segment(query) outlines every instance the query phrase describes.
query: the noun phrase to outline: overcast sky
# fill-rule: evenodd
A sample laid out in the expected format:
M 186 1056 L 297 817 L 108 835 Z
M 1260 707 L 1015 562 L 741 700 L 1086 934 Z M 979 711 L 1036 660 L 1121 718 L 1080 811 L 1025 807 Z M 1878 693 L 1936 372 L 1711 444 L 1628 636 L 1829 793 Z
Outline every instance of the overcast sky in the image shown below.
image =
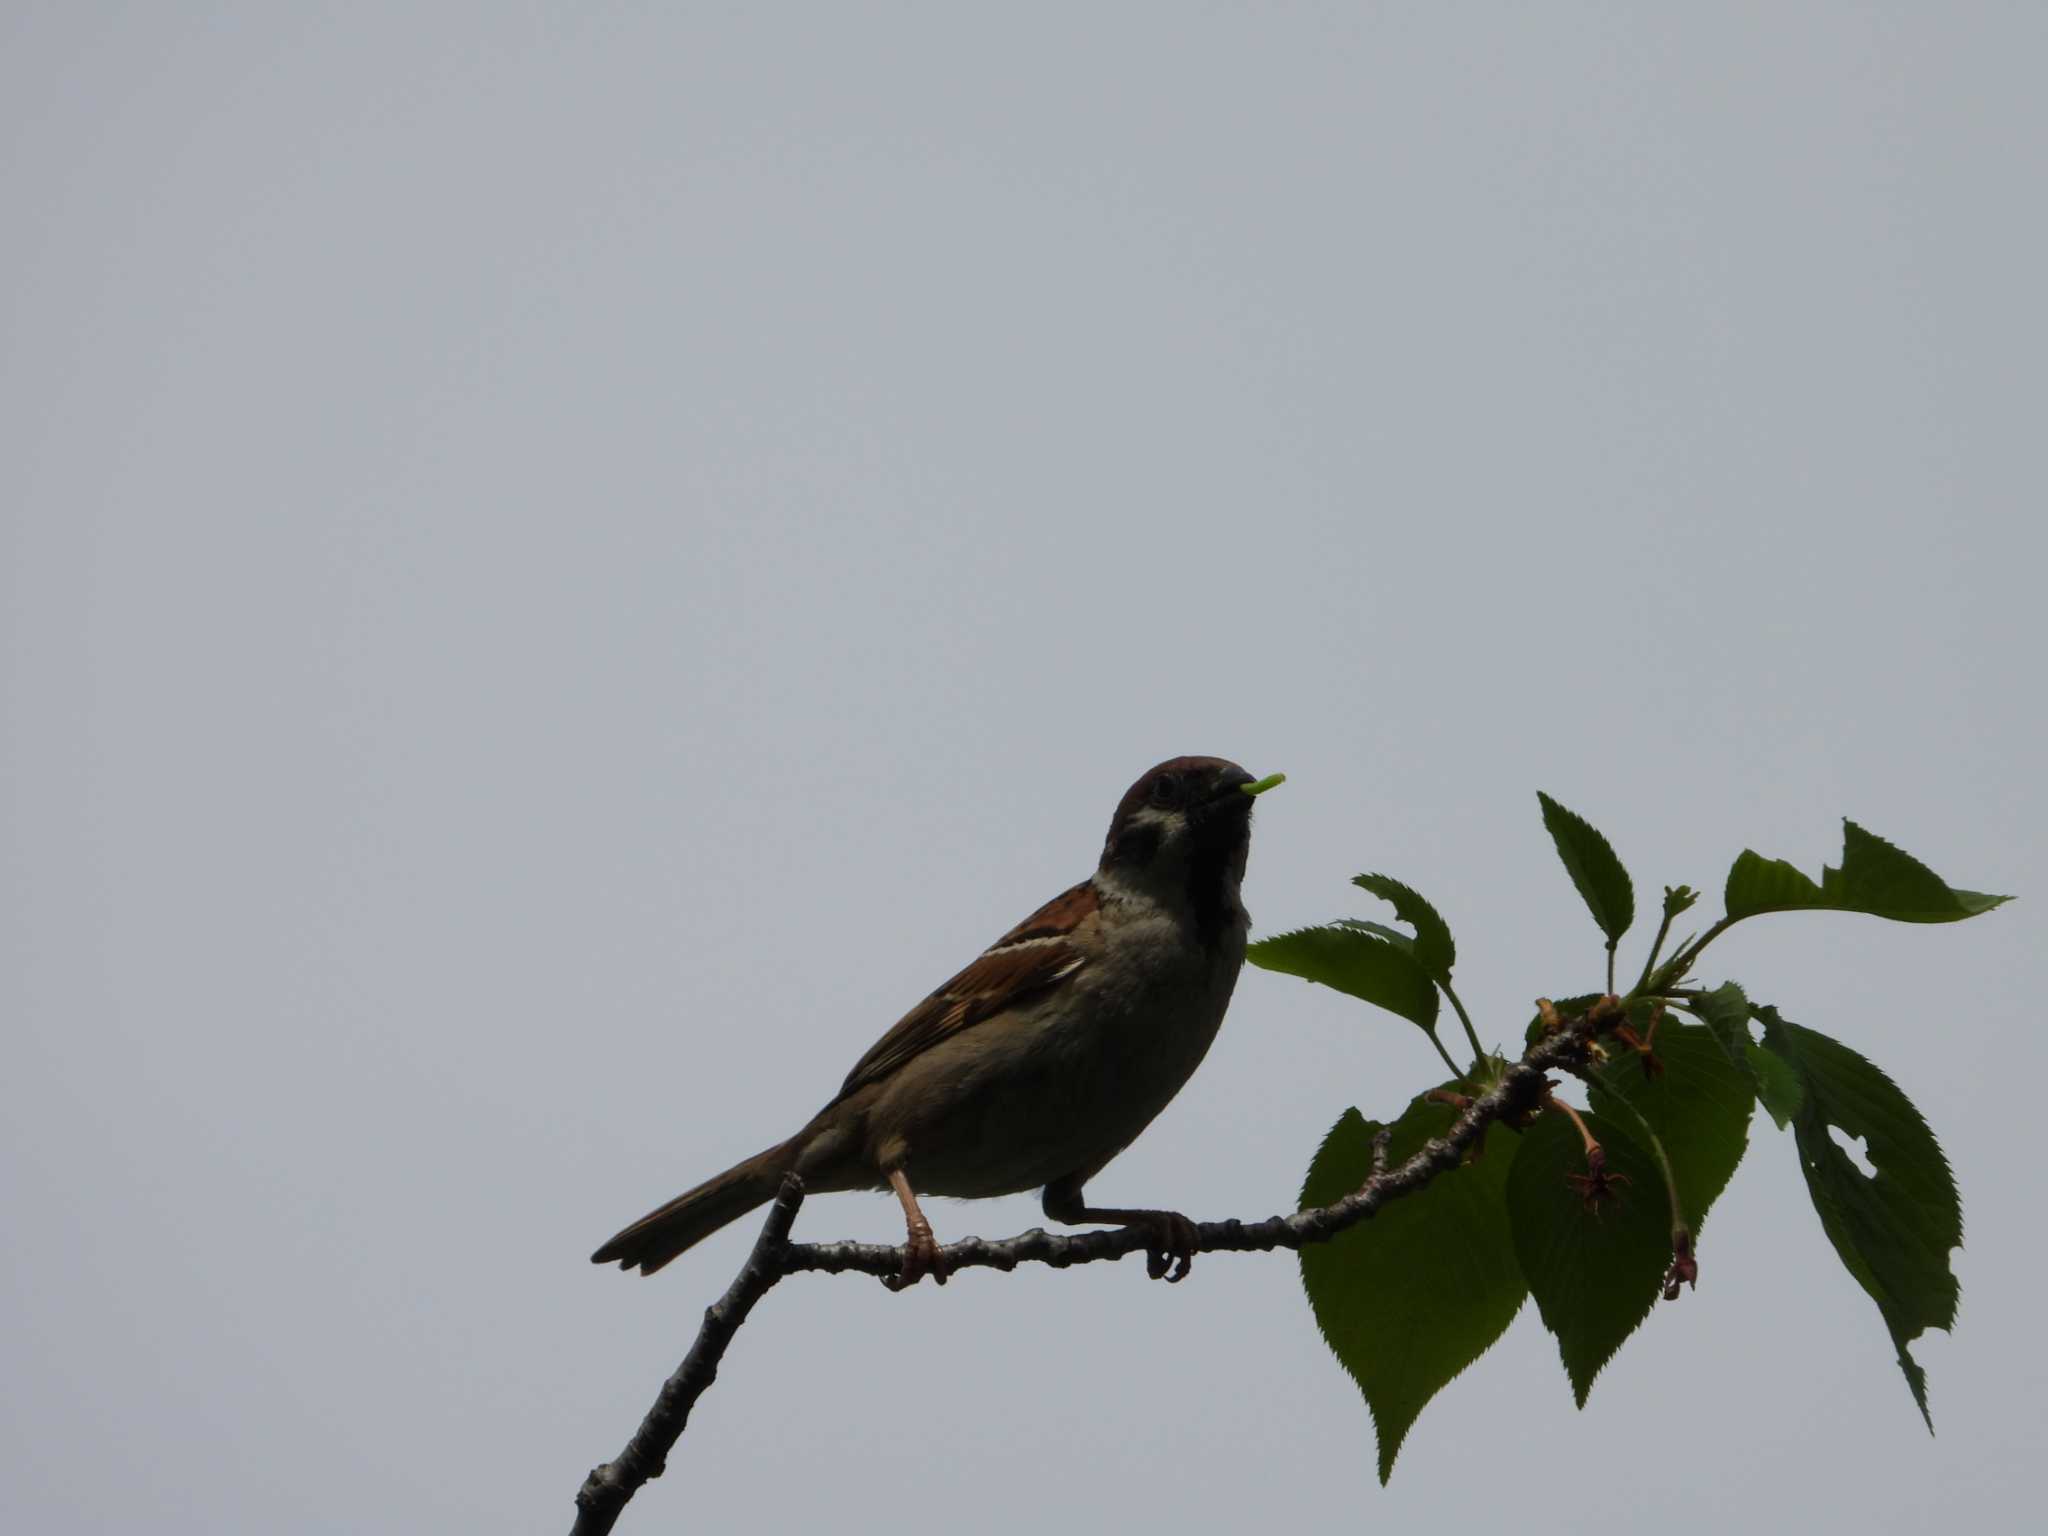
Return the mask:
M 1539 787 L 1606 830 L 1644 891 L 1718 883 L 1743 845 L 1818 870 L 1848 813 L 1961 884 L 2025 899 L 1954 929 L 1809 914 L 1745 926 L 1704 967 L 1878 1060 L 1944 1137 L 1968 1203 L 1960 1330 L 1922 1341 L 1939 1438 L 1921 1427 L 1875 1309 L 1834 1261 L 1783 1137 L 1766 1124 L 1703 1235 L 1699 1291 L 1651 1316 L 1578 1411 L 1534 1310 L 1423 1414 L 1383 1492 L 1363 1402 L 1323 1349 L 1286 1256 L 1209 1257 L 1173 1289 L 1122 1266 L 965 1277 L 898 1297 L 859 1277 L 797 1279 L 768 1298 L 625 1531 L 974 1528 L 1630 1531 L 2015 1529 L 2036 1497 L 2047 1400 L 2038 1134 L 2043 838 L 2044 9 L 2038 6 L 134 6 L 13 2 L 0 11 L 0 1083 L 1 1526 L 13 1531 L 561 1531 L 585 1470 L 617 1452 L 751 1240 L 748 1222 L 646 1282 L 585 1262 L 622 1222 L 801 1123 L 897 1014 L 1038 902 L 1089 871 L 1117 795 L 1159 758 L 1213 752 L 1291 781 L 1262 804 L 1246 895 L 1259 931 L 1371 910 L 1348 876 L 1384 869 L 1429 893 L 1458 933 L 1463 994 L 1491 1040 L 1598 977 L 1599 943 L 1541 832 Z M 1436 1072 L 1410 1026 L 1294 980 L 1250 971 L 1208 1064 L 1091 1194 L 1216 1218 L 1286 1209 L 1323 1131 L 1348 1105 L 1385 1115 Z M 887 1197 L 840 1194 L 805 1208 L 802 1236 L 900 1236 Z M 941 1236 L 1011 1234 L 1041 1220 L 1028 1197 L 932 1207 Z

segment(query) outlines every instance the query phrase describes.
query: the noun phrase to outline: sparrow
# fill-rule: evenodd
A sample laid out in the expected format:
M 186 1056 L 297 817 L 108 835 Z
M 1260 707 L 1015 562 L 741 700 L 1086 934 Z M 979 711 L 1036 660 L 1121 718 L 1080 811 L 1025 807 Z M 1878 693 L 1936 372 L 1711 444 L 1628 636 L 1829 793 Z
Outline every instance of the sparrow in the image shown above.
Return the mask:
M 1285 776 L 1259 780 L 1229 760 L 1189 756 L 1162 762 L 1132 784 L 1116 808 L 1094 875 L 1041 906 L 908 1012 L 858 1060 L 835 1096 L 794 1135 L 685 1192 L 616 1234 L 591 1259 L 652 1275 L 707 1236 L 770 1200 L 792 1170 L 810 1191 L 893 1190 L 906 1220 L 905 1262 L 896 1287 L 947 1274 L 919 1195 L 983 1199 L 1040 1188 L 1045 1215 L 1064 1224 L 1113 1223 L 1145 1229 L 1149 1274 L 1178 1282 L 1192 1266 L 1194 1225 L 1178 1212 L 1090 1206 L 1085 1185 L 1150 1124 L 1194 1073 L 1218 1032 L 1244 960 L 1249 919 L 1240 899 L 1255 796 Z

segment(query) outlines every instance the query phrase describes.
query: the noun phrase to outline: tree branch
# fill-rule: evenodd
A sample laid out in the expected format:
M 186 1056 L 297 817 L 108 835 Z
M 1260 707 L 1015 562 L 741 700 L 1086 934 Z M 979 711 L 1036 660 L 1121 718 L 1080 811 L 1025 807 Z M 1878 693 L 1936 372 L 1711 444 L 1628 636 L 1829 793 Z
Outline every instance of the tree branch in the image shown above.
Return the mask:
M 793 1244 L 787 1239 L 804 1194 L 799 1177 L 786 1176 L 748 1260 L 723 1297 L 706 1311 L 697 1338 L 618 1459 L 593 1469 L 576 1496 L 578 1512 L 571 1536 L 602 1536 L 612 1530 L 622 1508 L 645 1482 L 660 1475 L 696 1401 L 715 1379 L 723 1354 L 756 1302 L 784 1277 L 801 1272 L 860 1272 L 888 1279 L 902 1272 L 904 1247 L 851 1241 Z M 1361 1187 L 1331 1205 L 1248 1223 L 1236 1219 L 1196 1224 L 1196 1252 L 1258 1252 L 1324 1242 L 1372 1215 L 1389 1201 L 1415 1192 L 1461 1162 L 1466 1151 L 1495 1120 L 1519 1120 L 1540 1107 L 1549 1090 L 1547 1073 L 1583 1067 L 1588 1041 L 1626 1017 L 1610 996 L 1533 1044 L 1492 1086 L 1469 1102 L 1443 1137 L 1432 1140 L 1399 1165 L 1388 1169 L 1384 1142 L 1376 1143 L 1372 1174 Z M 1010 1271 L 1025 1262 L 1060 1268 L 1119 1259 L 1147 1248 L 1148 1232 L 1136 1227 L 1065 1234 L 1035 1229 L 1005 1240 L 965 1239 L 942 1248 L 947 1273 L 981 1267 Z
M 757 1301 L 789 1271 L 782 1266 L 789 1250 L 788 1236 L 803 1199 L 802 1181 L 793 1174 L 784 1180 L 748 1259 L 724 1295 L 706 1311 L 697 1338 L 676 1371 L 665 1381 L 653 1406 L 618 1458 L 592 1470 L 576 1496 L 577 1514 L 571 1536 L 600 1536 L 611 1531 L 621 1510 L 641 1485 L 663 1473 L 666 1457 L 685 1428 L 694 1403 L 713 1382 L 728 1344 Z

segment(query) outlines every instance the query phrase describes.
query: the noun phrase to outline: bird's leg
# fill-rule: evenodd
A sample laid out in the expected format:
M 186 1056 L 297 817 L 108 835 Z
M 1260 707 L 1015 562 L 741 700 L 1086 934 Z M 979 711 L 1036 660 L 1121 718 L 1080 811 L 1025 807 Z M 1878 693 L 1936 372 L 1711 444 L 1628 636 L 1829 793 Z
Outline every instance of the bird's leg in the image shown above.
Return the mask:
M 1147 1234 L 1147 1272 L 1150 1277 L 1176 1283 L 1188 1275 L 1200 1237 L 1193 1221 L 1178 1212 L 1143 1209 L 1093 1208 L 1085 1203 L 1082 1193 L 1083 1179 L 1069 1178 L 1046 1186 L 1041 1204 L 1047 1217 L 1067 1224 L 1111 1223 L 1142 1228 Z
M 930 1224 L 921 1209 L 904 1172 L 899 1168 L 889 1171 L 889 1181 L 903 1209 L 907 1228 L 904 1266 L 898 1275 L 884 1281 L 891 1290 L 900 1290 L 914 1284 L 929 1272 L 941 1286 L 948 1276 Z

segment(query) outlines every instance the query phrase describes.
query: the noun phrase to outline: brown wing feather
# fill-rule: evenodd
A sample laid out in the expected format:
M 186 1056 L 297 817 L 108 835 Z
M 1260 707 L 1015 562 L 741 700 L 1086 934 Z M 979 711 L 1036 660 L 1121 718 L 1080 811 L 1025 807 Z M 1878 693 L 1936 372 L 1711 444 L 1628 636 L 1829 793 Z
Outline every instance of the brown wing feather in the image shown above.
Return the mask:
M 1079 970 L 1087 957 L 1068 937 L 1099 908 L 1093 882 L 1085 882 L 1054 898 L 1003 936 L 982 955 L 906 1014 L 857 1063 L 840 1090 L 840 1098 L 886 1077 L 932 1045 L 1039 992 Z
M 1099 898 L 1092 879 L 1080 883 L 1055 897 L 1010 930 L 990 947 L 991 952 L 1036 939 L 1063 938 L 1073 933 L 1099 910 Z

